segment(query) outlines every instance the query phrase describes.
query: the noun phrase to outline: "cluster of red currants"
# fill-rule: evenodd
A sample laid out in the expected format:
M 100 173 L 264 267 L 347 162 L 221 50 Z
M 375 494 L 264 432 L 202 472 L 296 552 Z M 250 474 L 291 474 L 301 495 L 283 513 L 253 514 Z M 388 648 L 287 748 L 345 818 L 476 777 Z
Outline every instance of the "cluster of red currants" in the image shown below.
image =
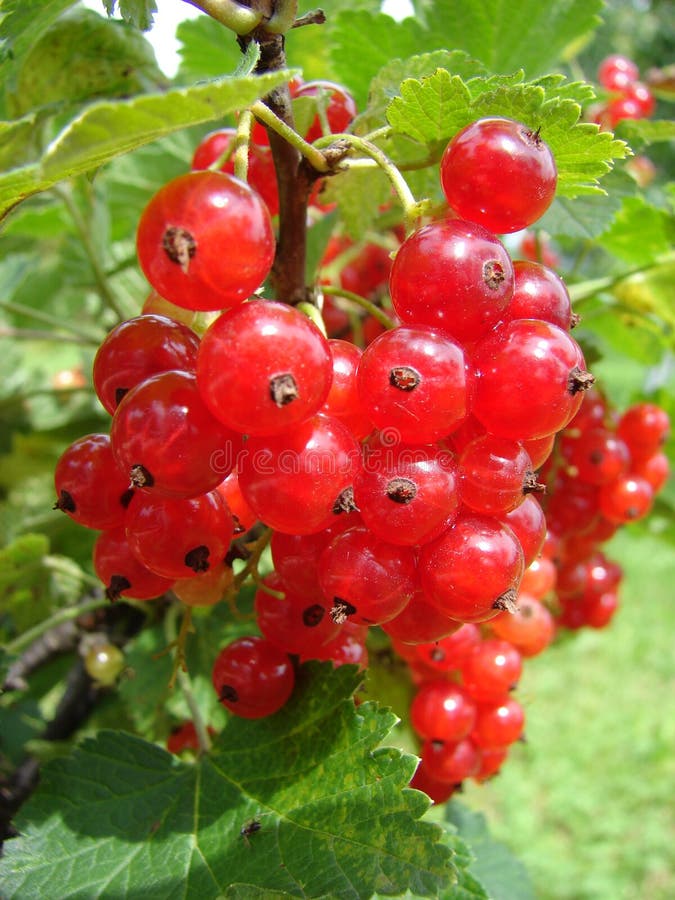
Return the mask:
M 599 83 L 610 95 L 607 101 L 593 108 L 593 121 L 602 127 L 612 130 L 621 120 L 649 118 L 653 114 L 656 103 L 653 93 L 647 85 L 639 80 L 640 72 L 634 61 L 620 54 L 612 54 L 604 59 L 599 65 L 597 76 Z
M 617 608 L 622 568 L 603 553 L 600 547 L 622 526 L 645 517 L 669 475 L 669 462 L 662 448 L 671 424 L 665 411 L 653 403 L 638 403 L 619 415 L 610 409 L 605 398 L 592 388 L 576 416 L 556 438 L 553 451 L 539 472 L 548 489 L 539 501 L 528 497 L 517 509 L 540 515 L 543 506 L 546 515 L 545 538 L 538 555 L 526 568 L 518 589 L 516 610 L 503 612 L 479 625 L 467 624 L 441 639 L 411 644 L 406 630 L 386 622 L 395 649 L 406 661 L 417 690 L 410 711 L 410 723 L 422 741 L 421 762 L 412 783 L 438 802 L 444 802 L 467 777 L 480 782 L 496 773 L 505 761 L 510 746 L 523 735 L 525 713 L 512 693 L 521 673 L 523 660 L 545 651 L 560 629 L 603 628 L 610 622 Z M 432 636 L 433 609 L 423 617 Z
M 619 415 L 613 414 L 603 396 L 593 390 L 579 412 L 557 439 L 555 450 L 540 474 L 548 482 L 544 505 L 550 537 L 550 555 L 556 566 L 554 608 L 559 625 L 575 629 L 583 626 L 602 627 L 609 623 L 617 607 L 617 594 L 622 575 L 621 567 L 606 557 L 601 548 L 621 526 L 644 518 L 652 508 L 654 498 L 668 480 L 669 462 L 662 448 L 670 429 L 668 413 L 653 403 L 638 403 Z

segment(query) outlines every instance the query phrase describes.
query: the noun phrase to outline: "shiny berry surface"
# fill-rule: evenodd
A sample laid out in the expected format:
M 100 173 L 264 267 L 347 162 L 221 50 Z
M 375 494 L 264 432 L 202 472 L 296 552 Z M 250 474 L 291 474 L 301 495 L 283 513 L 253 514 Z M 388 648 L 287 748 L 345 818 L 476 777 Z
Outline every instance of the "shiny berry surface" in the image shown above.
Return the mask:
M 527 227 L 542 217 L 554 198 L 557 182 L 557 170 L 552 153 L 538 131 L 513 120 L 495 117 L 482 119 L 468 125 L 453 138 L 446 148 L 441 161 L 441 184 L 450 206 L 460 217 L 480 224 L 496 234 L 517 232 Z
M 141 563 L 131 550 L 124 527 L 102 531 L 95 543 L 93 551 L 93 565 L 97 576 L 105 586 L 107 598 L 112 601 L 125 597 L 141 600 L 148 600 L 156 598 L 170 590 L 173 584 L 173 579 L 163 577 L 153 572 Z
M 234 527 L 231 515 L 220 496 L 214 491 L 194 498 L 184 499 L 163 498 L 145 495 L 140 496 L 127 516 L 126 527 L 128 539 L 132 550 L 143 564 L 158 574 L 175 579 L 195 576 L 222 562 L 233 536 Z
M 393 308 L 403 323 L 436 327 L 448 333 L 461 343 L 474 341 L 487 333 L 501 318 L 511 298 L 513 290 L 513 266 L 507 250 L 495 236 L 480 224 L 459 219 L 444 219 L 424 226 L 409 236 L 400 247 L 395 258 L 390 278 L 390 289 Z
M 229 427 L 242 433 L 256 435 L 273 435 L 284 431 L 314 415 L 327 397 L 332 378 L 332 357 L 326 340 L 310 319 L 288 305 L 264 300 L 254 300 L 223 314 L 212 324 L 203 336 L 198 357 L 197 378 L 201 394 L 212 414 Z
M 331 605 L 331 612 L 335 619 L 365 625 L 382 624 L 400 613 L 417 590 L 415 556 L 412 549 L 387 543 L 377 538 L 365 528 L 352 528 L 335 538 L 323 553 L 319 562 L 319 580 L 324 597 Z
M 140 265 L 150 284 L 164 297 L 179 306 L 197 310 L 217 310 L 237 305 L 253 293 L 267 277 L 274 257 L 275 242 L 269 210 L 259 195 L 246 184 L 222 172 L 199 171 L 182 175 L 164 185 L 152 198 L 141 215 L 137 233 L 137 252 Z
M 55 468 L 54 481 L 57 497 L 55 506 L 81 525 L 98 530 L 113 528 L 124 524 L 126 511 L 132 500 L 133 496 L 128 473 L 118 467 L 113 454 L 109 435 L 101 433 L 95 433 L 81 437 L 71 444 L 60 457 Z
M 221 704 L 237 716 L 250 719 L 262 718 L 279 710 L 285 705 L 293 690 L 295 679 L 294 670 L 288 655 L 265 639 L 257 636 L 247 636 L 235 640 L 221 650 L 215 660 L 212 672 L 212 682 Z
M 199 348 L 199 339 L 193 331 L 182 323 L 161 315 L 149 314 L 133 318 L 119 324 L 107 336 L 97 351 L 93 366 L 93 380 L 97 396 L 107 411 L 112 415 L 127 392 L 141 382 L 158 373 L 174 369 L 190 372 L 196 371 L 197 352 Z
M 135 387 L 124 397 L 113 418 L 111 433 L 112 448 L 118 466 L 130 474 L 132 483 L 143 490 L 169 497 L 193 497 L 213 489 L 231 472 L 242 439 L 213 416 L 203 401 L 194 375 L 175 370 L 153 376 Z
M 473 413 L 491 434 L 516 440 L 525 440 L 546 436 L 562 429 L 577 411 L 583 399 L 583 392 L 593 380 L 585 370 L 585 363 L 580 347 L 566 332 L 551 323 L 532 319 L 518 319 L 499 326 L 476 346 L 472 359 L 477 374 Z
M 239 472 L 239 482 L 244 498 L 260 520 L 276 530 L 298 535 L 319 532 L 332 525 L 336 518 L 347 513 L 353 508 L 352 489 L 355 474 L 360 466 L 360 449 L 355 439 L 340 421 L 323 415 L 318 415 L 298 425 L 292 432 L 276 436 L 248 438 L 242 454 Z
M 363 468 L 356 474 L 354 482 L 354 500 L 366 526 L 381 539 L 406 546 L 421 545 L 436 537 L 450 525 L 458 513 L 460 501 L 456 465 L 451 453 L 432 446 L 398 444 L 389 448 L 382 447 L 367 454 Z
M 419 558 L 419 572 L 422 587 L 428 597 L 444 614 L 464 622 L 479 622 L 488 620 L 499 611 L 505 601 L 513 599 L 524 570 L 524 560 L 522 550 L 513 532 L 494 518 L 469 514 L 461 516 L 440 538 L 425 545 L 421 550 Z
M 383 429 L 403 443 L 431 443 L 450 433 L 467 416 L 472 390 L 472 380 L 463 351 L 459 344 L 438 330 L 429 327 L 404 325 L 384 332 L 367 347 L 360 361 L 357 374 L 358 393 L 362 407 L 376 427 Z

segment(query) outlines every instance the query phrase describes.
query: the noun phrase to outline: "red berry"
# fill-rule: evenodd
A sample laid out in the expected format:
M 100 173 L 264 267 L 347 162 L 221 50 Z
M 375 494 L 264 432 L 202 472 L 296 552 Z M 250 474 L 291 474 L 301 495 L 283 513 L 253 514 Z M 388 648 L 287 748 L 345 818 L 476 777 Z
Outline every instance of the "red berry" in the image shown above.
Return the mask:
M 521 504 L 528 493 L 543 490 L 543 485 L 539 485 L 532 469 L 532 463 L 522 444 L 518 442 L 487 434 L 471 441 L 463 450 L 458 461 L 459 491 L 462 502 L 476 512 L 488 515 L 503 515 Z
M 188 578 L 207 571 L 221 562 L 227 553 L 234 529 L 233 521 L 229 511 L 218 493 L 213 491 L 193 498 L 185 499 L 163 498 L 141 494 L 128 512 L 126 526 L 128 539 L 132 550 L 143 564 L 156 573 L 168 578 Z
M 481 639 L 479 627 L 470 623 L 465 623 L 449 635 L 426 644 L 420 644 L 415 647 L 415 656 L 427 666 L 437 672 L 446 673 L 459 670 L 473 648 L 479 644 Z
M 113 418 L 111 432 L 112 449 L 118 465 L 129 474 L 133 486 L 167 497 L 193 497 L 215 488 L 232 471 L 241 442 L 241 437 L 211 415 L 202 398 L 194 375 L 175 370 L 155 375 L 139 384 L 125 395 Z
M 445 680 L 434 680 L 421 685 L 412 702 L 410 710 L 410 719 L 412 727 L 421 738 L 452 742 L 458 742 L 470 734 L 476 722 L 476 705 L 462 687 Z
M 213 666 L 212 681 L 220 702 L 231 712 L 243 718 L 255 719 L 267 716 L 281 709 L 288 700 L 293 690 L 295 677 L 293 667 L 287 654 L 263 638 L 256 636 L 247 636 L 235 640 L 220 651 Z
M 434 446 L 396 445 L 367 453 L 362 470 L 357 473 L 354 480 L 354 500 L 366 526 L 382 540 L 406 546 L 421 545 L 436 537 L 454 521 L 459 508 L 459 495 L 455 460 L 451 454 Z
M 422 591 L 417 591 L 410 601 L 398 615 L 382 625 L 382 629 L 395 640 L 404 644 L 415 645 L 439 641 L 456 632 L 462 627 L 460 623 L 444 615 L 433 605 L 427 602 Z
M 198 356 L 197 377 L 201 395 L 213 415 L 232 429 L 249 435 L 271 435 L 283 432 L 314 415 L 326 399 L 332 378 L 332 361 L 327 341 L 310 319 L 286 304 L 256 299 L 224 313 L 209 328 L 203 336 Z
M 530 319 L 517 319 L 496 327 L 492 333 L 477 344 L 472 360 L 477 376 L 473 412 L 491 434 L 516 440 L 524 440 L 542 437 L 560 430 L 568 423 L 581 404 L 584 392 L 594 380 L 585 370 L 584 358 L 579 345 L 566 332 L 551 323 Z
M 600 511 L 605 518 L 617 524 L 624 524 L 644 518 L 651 509 L 654 498 L 654 492 L 650 483 L 643 478 L 627 474 L 603 486 L 600 491 L 599 498 Z
M 407 238 L 397 252 L 390 277 L 390 289 L 393 308 L 403 323 L 436 327 L 462 343 L 474 341 L 487 333 L 502 317 L 513 293 L 513 269 L 510 257 L 502 243 L 489 231 L 481 225 L 458 219 L 445 219 L 422 227 Z
M 400 442 L 413 444 L 431 443 L 449 434 L 467 415 L 471 393 L 471 377 L 468 371 L 463 350 L 456 342 L 438 330 L 427 327 L 403 325 L 385 332 L 375 339 L 366 349 L 360 361 L 357 374 L 357 385 L 361 405 L 376 427 L 396 435 Z
M 660 450 L 668 437 L 670 429 L 670 422 L 669 417 L 665 410 L 655 404 L 646 402 L 633 405 L 624 412 L 617 423 L 617 434 L 628 446 L 632 460 L 643 459 Z
M 538 655 L 551 643 L 555 630 L 554 619 L 547 607 L 534 597 L 520 591 L 517 601 L 517 608 L 515 612 L 504 611 L 490 621 L 490 627 L 495 636 L 513 644 L 523 657 L 528 657 Z
M 260 520 L 274 529 L 290 534 L 304 535 L 322 531 L 334 523 L 336 518 L 353 510 L 353 481 L 361 463 L 360 449 L 354 438 L 339 420 L 318 414 L 297 426 L 293 431 L 277 436 L 249 438 L 242 454 L 239 469 L 239 483 L 245 499 Z
M 331 613 L 336 621 L 347 621 L 370 626 L 384 623 L 399 614 L 417 591 L 415 556 L 412 549 L 383 542 L 365 528 L 355 527 L 336 537 L 323 553 L 319 562 L 319 578 L 323 595 L 332 607 Z
M 504 314 L 504 320 L 523 318 L 537 319 L 551 322 L 566 331 L 570 330 L 572 322 L 571 300 L 565 284 L 555 272 L 539 263 L 526 260 L 517 260 L 513 262 L 514 276 L 514 291 L 511 301 Z
M 199 340 L 195 333 L 185 325 L 162 315 L 146 314 L 121 323 L 110 331 L 97 351 L 93 365 L 93 380 L 97 396 L 111 416 L 127 392 L 150 376 L 173 369 L 189 372 L 195 372 Z
M 118 468 L 113 455 L 109 435 L 97 433 L 84 436 L 69 446 L 60 457 L 55 468 L 54 479 L 57 496 L 55 507 L 69 515 L 73 520 L 86 527 L 101 530 L 118 527 L 124 524 L 126 511 L 133 498 L 128 473 Z
M 480 752 L 472 740 L 466 738 L 456 743 L 431 740 L 425 741 L 420 752 L 422 763 L 430 776 L 439 781 L 455 785 L 460 783 L 477 772 L 480 766 Z
M 554 198 L 557 182 L 557 172 L 554 158 L 549 148 L 536 131 L 521 123 L 509 119 L 497 117 L 482 119 L 467 126 L 450 141 L 441 160 L 441 184 L 449 204 L 460 217 L 480 224 L 494 233 L 512 233 L 526 228 L 543 216 Z
M 478 706 L 475 725 L 470 737 L 479 748 L 492 750 L 506 747 L 513 743 L 521 737 L 524 728 L 525 720 L 524 712 L 520 704 L 514 699 L 509 697 L 498 703 Z
M 355 101 L 348 91 L 340 85 L 327 81 L 308 81 L 294 89 L 292 94 L 293 98 L 309 97 L 316 99 L 317 104 L 323 111 L 323 117 L 320 112 L 313 120 L 305 135 L 305 140 L 312 143 L 324 134 L 323 121 L 328 125 L 328 133 L 336 134 L 346 131 L 357 113 Z
M 310 655 L 312 650 L 337 637 L 340 627 L 331 617 L 327 606 L 320 596 L 309 599 L 295 592 L 284 584 L 275 572 L 264 578 L 255 594 L 254 605 L 258 625 L 262 633 L 269 641 L 288 653 Z M 282 593 L 283 598 L 267 592 L 266 587 Z
M 98 536 L 93 549 L 93 563 L 96 574 L 106 587 L 106 595 L 112 602 L 122 597 L 128 597 L 138 600 L 147 600 L 156 598 L 170 590 L 173 584 L 173 579 L 167 579 L 151 571 L 139 561 L 131 549 L 124 528 L 120 527 L 104 531 Z
M 476 646 L 469 654 L 462 667 L 463 682 L 469 694 L 481 703 L 501 702 L 509 690 L 516 686 L 520 678 L 522 670 L 522 656 L 510 642 L 499 639 L 486 639 Z
M 200 171 L 182 175 L 164 185 L 152 198 L 141 215 L 137 235 L 137 248 L 140 265 L 149 281 L 159 294 L 179 306 L 199 310 L 217 310 L 237 305 L 251 295 L 262 283 L 269 273 L 274 256 L 275 242 L 269 211 L 259 195 L 244 183 L 221 172 Z
M 278 188 L 274 163 L 265 128 L 257 129 L 254 125 L 254 137 L 249 146 L 247 179 L 249 184 L 263 199 L 272 215 L 277 214 L 279 207 Z M 193 156 L 192 170 L 201 170 L 209 168 L 232 147 L 233 151 L 236 129 L 226 128 L 211 133 L 204 138 L 197 147 Z M 228 158 L 220 167 L 220 171 L 234 176 L 234 161 L 232 151 Z M 264 146 L 254 138 L 264 135 Z
M 419 555 L 419 570 L 421 585 L 426 595 L 445 615 L 464 622 L 482 622 L 491 618 L 513 601 L 524 570 L 523 552 L 517 539 L 510 529 L 493 518 L 468 514 L 459 517 L 453 525 L 436 540 L 424 545 Z
M 636 81 L 639 76 L 639 70 L 636 64 L 626 56 L 619 54 L 612 54 L 602 60 L 598 69 L 598 82 L 609 91 L 623 92 L 628 85 Z
M 497 517 L 513 531 L 521 546 L 524 557 L 524 564 L 526 568 L 534 562 L 542 549 L 546 535 L 546 519 L 540 503 L 531 495 L 514 509 Z

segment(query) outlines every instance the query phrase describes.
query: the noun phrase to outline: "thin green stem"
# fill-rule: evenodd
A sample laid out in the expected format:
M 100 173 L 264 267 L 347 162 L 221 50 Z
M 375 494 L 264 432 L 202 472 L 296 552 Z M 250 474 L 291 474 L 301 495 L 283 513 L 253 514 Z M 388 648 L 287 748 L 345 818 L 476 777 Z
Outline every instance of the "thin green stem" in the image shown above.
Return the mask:
M 609 291 L 620 283 L 633 277 L 659 268 L 675 261 L 675 251 L 671 251 L 646 265 L 640 266 L 624 272 L 617 275 L 583 281 L 568 287 L 571 300 L 576 305 L 590 298 L 603 291 Z
M 262 122 L 299 151 L 302 156 L 306 158 L 315 170 L 322 173 L 330 171 L 330 166 L 323 152 L 307 142 L 291 127 L 284 122 L 265 104 L 261 101 L 256 101 L 250 108 L 253 114 Z
M 393 133 L 393 130 L 391 126 L 387 125 L 388 126 L 383 126 L 363 136 L 363 139 L 372 142 L 381 139 L 390 137 Z
M 197 702 L 193 691 L 191 679 L 187 671 L 179 670 L 177 674 L 177 681 L 189 709 L 197 737 L 201 754 L 208 753 L 211 748 L 211 742 L 206 723 Z
M 249 153 L 249 148 L 251 140 L 251 134 L 254 120 L 253 115 L 249 110 L 244 110 L 240 115 L 235 139 L 234 158 L 234 172 L 235 176 L 242 181 L 247 181 L 248 175 Z
M 95 282 L 99 295 L 106 305 L 113 311 L 120 321 L 127 318 L 126 313 L 119 304 L 109 284 L 103 264 L 99 257 L 97 249 L 92 238 L 90 229 L 73 198 L 70 189 L 63 187 L 55 187 L 55 191 L 63 201 L 72 219 L 93 272 Z
M 64 623 L 77 618 L 84 614 L 108 605 L 108 601 L 99 599 L 61 610 L 24 632 L 12 641 L 4 646 L 4 650 L 9 654 L 15 655 L 21 652 L 25 647 L 29 646 L 47 632 Z
M 380 307 L 363 297 L 355 293 L 338 286 L 322 285 L 320 288 L 323 294 L 333 296 L 341 297 L 351 302 L 355 303 L 371 315 L 386 329 L 391 329 L 395 327 L 395 323 Z
M 407 182 L 394 162 L 377 146 L 364 138 L 349 134 L 339 134 L 321 138 L 315 143 L 315 147 L 322 148 L 338 141 L 347 143 L 354 149 L 372 159 L 383 171 L 389 180 L 402 206 L 407 230 L 412 230 L 415 221 L 422 212 L 422 205 L 417 202 Z M 340 165 L 349 166 L 350 160 L 344 160 Z
M 59 334 L 51 331 L 36 329 L 28 329 L 16 328 L 9 326 L 0 326 L 0 338 L 8 338 L 26 340 L 49 341 L 55 341 L 61 343 L 65 341 L 74 344 L 83 344 L 96 347 L 100 344 L 100 341 L 92 338 L 85 338 L 73 335 L 66 337 L 62 334 Z
M 98 336 L 91 333 L 70 322 L 65 322 L 59 318 L 41 310 L 38 310 L 20 303 L 0 300 L 0 308 L 13 313 L 31 318 L 37 321 L 42 322 L 62 331 L 69 332 L 84 341 L 97 345 L 101 342 L 103 335 Z M 63 336 L 58 339 L 63 340 Z

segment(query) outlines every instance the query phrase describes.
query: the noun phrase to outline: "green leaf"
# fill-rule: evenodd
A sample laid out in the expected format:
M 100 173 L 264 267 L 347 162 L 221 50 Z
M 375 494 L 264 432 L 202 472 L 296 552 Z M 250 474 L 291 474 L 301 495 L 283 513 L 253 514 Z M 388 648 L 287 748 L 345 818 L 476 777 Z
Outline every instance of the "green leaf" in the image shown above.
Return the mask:
M 671 250 L 675 242 L 675 219 L 673 215 L 655 207 L 639 196 L 624 198 L 622 207 L 615 218 L 611 226 L 602 236 L 599 242 L 608 252 L 630 264 L 637 265 L 647 265 Z
M 352 168 L 327 180 L 327 185 L 322 195 L 322 201 L 329 204 L 335 202 L 339 204 L 337 212 L 344 229 L 353 239 L 358 240 L 362 238 L 378 217 L 380 206 L 389 200 L 391 195 L 391 185 L 381 168 Z
M 458 75 L 465 79 L 485 73 L 483 65 L 462 51 L 437 50 L 429 53 L 420 54 L 404 59 L 395 59 L 385 65 L 377 74 L 370 85 L 367 109 L 357 118 L 354 129 L 357 133 L 364 133 L 380 125 L 384 117 L 385 111 L 391 100 L 399 94 L 399 86 L 404 79 L 431 76 L 439 69 L 444 69 L 453 75 Z
M 405 58 L 418 54 L 421 48 L 438 49 L 446 46 L 445 40 L 433 47 L 428 45 L 423 27 L 412 18 L 399 22 L 384 14 L 361 11 L 339 13 L 330 27 L 331 43 L 331 62 L 339 78 L 352 92 L 359 108 L 366 107 L 370 82 L 377 72 L 394 59 Z
M 486 890 L 490 900 L 534 900 L 534 890 L 525 866 L 505 845 L 497 841 L 490 835 L 485 817 L 482 813 L 473 811 L 454 799 L 446 806 L 446 821 L 454 825 L 460 835 L 467 843 L 475 858 L 469 867 L 469 874 L 474 876 Z
M 180 63 L 177 75 L 178 83 L 187 83 L 206 78 L 218 78 L 225 72 L 233 71 L 241 59 L 241 51 L 237 43 L 236 36 L 211 17 L 204 15 L 191 20 L 182 21 L 177 27 L 176 34 L 179 44 Z
M 109 16 L 113 15 L 117 5 L 119 8 L 119 12 L 123 19 L 143 31 L 148 30 L 152 27 L 154 14 L 157 12 L 157 6 L 154 0 L 118 0 L 104 0 L 104 5 Z
M 655 143 L 675 141 L 675 120 L 653 120 L 647 119 L 635 120 L 625 119 L 618 124 L 616 129 L 620 136 L 626 140 L 634 150 L 638 150 Z
M 5 844 L 3 892 L 8 899 L 30 896 L 92 896 L 164 898 L 174 895 L 177 885 L 186 900 L 216 900 L 231 884 L 245 897 L 242 885 L 304 897 L 369 897 L 375 890 L 392 895 L 410 888 L 417 897 L 435 896 L 442 885 L 457 876 L 438 826 L 418 821 L 429 803 L 422 793 L 404 789 L 415 769 L 415 758 L 394 749 L 379 747 L 393 723 L 393 714 L 368 703 L 355 708 L 351 695 L 360 679 L 353 667 L 312 664 L 300 667 L 296 689 L 288 705 L 277 714 L 261 720 L 230 720 L 211 753 L 188 766 L 157 747 L 123 733 L 103 732 L 74 751 L 70 758 L 45 765 L 40 786 L 16 821 L 22 836 Z
M 590 96 L 588 86 L 577 83 L 566 84 L 560 76 L 552 76 L 530 83 L 522 83 L 522 73 L 485 79 L 474 78 L 465 83 L 457 76 L 451 76 L 446 70 L 440 69 L 432 75 L 419 79 L 407 79 L 400 85 L 400 97 L 393 98 L 387 109 L 387 119 L 394 130 L 423 143 L 434 144 L 450 138 L 469 123 L 485 116 L 505 116 L 522 122 L 533 130 L 539 129 L 555 158 L 558 171 L 558 196 L 574 197 L 582 194 L 603 193 L 597 181 L 611 169 L 612 161 L 625 156 L 628 151 L 625 144 L 592 124 L 578 122 L 582 111 L 579 103 Z
M 122 23 L 107 20 L 89 9 L 75 8 L 62 15 L 48 28 L 15 68 L 12 89 L 8 93 L 9 105 L 13 115 L 20 116 L 35 108 L 51 106 L 55 110 L 60 103 L 77 103 L 100 97 L 127 97 L 138 93 L 165 89 L 169 84 L 157 65 L 152 46 L 133 28 Z
M 261 76 L 229 77 L 183 89 L 175 89 L 165 93 L 140 96 L 130 100 L 100 101 L 89 106 L 64 128 L 50 144 L 40 162 L 12 170 L 0 176 L 0 215 L 25 198 L 66 178 L 90 171 L 125 153 L 186 127 L 211 121 L 250 104 L 276 86 L 289 78 L 292 73 L 282 70 Z
M 400 97 L 393 98 L 387 110 L 387 118 L 393 129 L 422 143 L 432 143 L 451 136 L 472 119 L 469 109 L 471 102 L 471 94 L 460 76 L 452 76 L 445 69 L 439 69 L 433 75 L 420 79 L 407 79 L 400 85 Z
M 573 200 L 566 197 L 557 197 L 542 218 L 537 222 L 537 226 L 552 236 L 564 236 L 580 239 L 594 239 L 608 228 L 621 206 L 622 198 L 628 195 L 634 195 L 636 187 L 634 181 L 623 172 L 614 170 L 602 181 L 608 196 L 591 195 L 578 197 Z
M 75 0 L 3 0 L 0 11 L 0 73 L 0 83 L 6 79 L 9 67 L 8 62 L 20 59 L 27 50 L 65 9 L 75 5 Z
M 543 3 L 539 0 L 521 0 L 516 4 L 507 0 L 486 0 L 458 3 L 453 0 L 435 0 L 429 7 L 425 17 L 428 23 L 427 46 L 434 47 L 440 39 L 441 45 L 463 50 L 482 62 L 494 73 L 507 72 L 522 68 L 531 77 L 550 71 L 556 61 L 564 56 L 566 47 L 583 35 L 595 29 L 600 23 L 601 0 L 559 0 Z

